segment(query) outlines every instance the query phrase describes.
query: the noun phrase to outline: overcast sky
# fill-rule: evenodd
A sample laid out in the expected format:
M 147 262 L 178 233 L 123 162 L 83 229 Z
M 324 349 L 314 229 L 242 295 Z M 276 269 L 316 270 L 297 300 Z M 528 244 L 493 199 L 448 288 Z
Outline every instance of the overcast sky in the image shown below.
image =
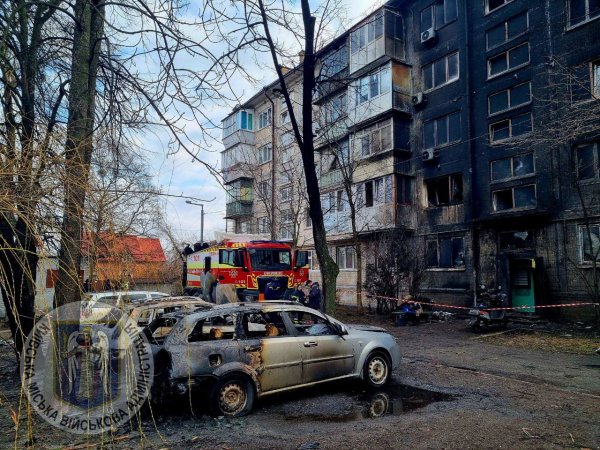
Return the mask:
M 222 188 L 203 166 L 182 152 L 167 156 L 168 138 L 149 132 L 143 139 L 143 146 L 148 150 L 153 170 L 156 176 L 158 185 L 169 194 L 190 196 L 205 200 L 205 240 L 212 239 L 214 231 L 225 231 L 225 194 Z M 200 207 L 187 205 L 183 199 L 167 198 L 165 205 L 165 214 L 178 238 L 190 241 L 198 240 L 200 235 Z M 348 10 L 347 16 L 354 22 L 375 6 L 381 4 L 382 0 L 345 0 Z M 200 157 L 213 166 L 219 164 L 222 147 L 219 142 L 213 141 L 201 150 Z M 221 119 L 227 115 L 233 105 L 218 107 L 207 105 L 206 113 L 216 123 L 220 123 Z M 234 83 L 243 99 L 248 99 L 257 89 L 241 78 Z M 275 80 L 275 72 L 267 73 L 262 69 L 256 68 L 256 74 L 263 80 L 262 85 Z M 185 132 L 198 135 L 201 129 L 188 127 Z M 252 59 L 248 58 L 243 64 L 253 65 Z M 220 133 L 216 133 L 215 137 L 220 138 Z M 192 60 L 189 64 L 195 64 Z

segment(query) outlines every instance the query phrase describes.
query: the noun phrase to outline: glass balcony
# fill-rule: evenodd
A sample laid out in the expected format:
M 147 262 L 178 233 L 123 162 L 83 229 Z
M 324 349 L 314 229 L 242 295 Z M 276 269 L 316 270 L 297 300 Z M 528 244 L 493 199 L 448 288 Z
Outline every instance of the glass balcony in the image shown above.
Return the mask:
M 243 201 L 235 201 L 231 203 L 226 203 L 226 214 L 225 218 L 230 219 L 245 216 L 252 215 L 252 201 L 245 200 Z

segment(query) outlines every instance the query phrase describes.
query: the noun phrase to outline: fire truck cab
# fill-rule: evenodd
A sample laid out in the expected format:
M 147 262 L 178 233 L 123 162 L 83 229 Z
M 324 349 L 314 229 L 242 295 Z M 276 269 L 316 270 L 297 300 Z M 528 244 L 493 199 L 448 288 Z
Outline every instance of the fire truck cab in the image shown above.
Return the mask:
M 239 241 L 227 239 L 216 245 L 192 253 L 187 256 L 187 275 L 186 288 L 188 292 L 202 288 L 204 283 L 216 283 L 213 299 L 218 303 L 283 299 L 287 290 L 307 282 L 309 273 L 307 252 L 296 250 L 293 254 L 289 245 L 276 241 L 259 240 Z

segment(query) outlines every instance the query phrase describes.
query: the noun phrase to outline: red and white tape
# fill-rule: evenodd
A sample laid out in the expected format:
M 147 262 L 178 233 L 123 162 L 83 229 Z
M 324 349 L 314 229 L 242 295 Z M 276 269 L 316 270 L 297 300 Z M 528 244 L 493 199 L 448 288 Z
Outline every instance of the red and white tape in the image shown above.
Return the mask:
M 576 307 L 591 306 L 600 307 L 600 303 L 588 302 L 574 302 L 572 303 L 568 303 L 544 305 L 521 306 L 511 307 L 487 307 L 483 309 L 490 311 L 507 310 L 533 309 L 548 308 Z M 465 310 L 469 310 L 477 308 L 473 306 L 469 307 L 452 305 L 432 302 L 427 302 L 426 305 L 431 306 L 435 306 L 441 308 Z M 402 299 L 391 297 L 373 295 L 363 294 L 377 299 L 392 300 L 400 303 L 405 300 Z M 346 293 L 355 293 L 357 291 L 345 290 L 343 291 L 338 291 L 339 294 L 341 292 Z

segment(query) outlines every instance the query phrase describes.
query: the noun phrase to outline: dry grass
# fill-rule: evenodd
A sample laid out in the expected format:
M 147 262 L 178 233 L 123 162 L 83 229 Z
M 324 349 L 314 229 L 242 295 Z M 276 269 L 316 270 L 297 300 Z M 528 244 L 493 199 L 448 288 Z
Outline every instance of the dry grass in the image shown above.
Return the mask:
M 553 352 L 559 352 L 581 354 L 590 354 L 600 347 L 600 338 L 596 337 L 576 337 L 563 334 L 539 331 L 515 330 L 513 332 L 491 335 L 485 338 L 488 343 L 519 348 L 536 349 Z

